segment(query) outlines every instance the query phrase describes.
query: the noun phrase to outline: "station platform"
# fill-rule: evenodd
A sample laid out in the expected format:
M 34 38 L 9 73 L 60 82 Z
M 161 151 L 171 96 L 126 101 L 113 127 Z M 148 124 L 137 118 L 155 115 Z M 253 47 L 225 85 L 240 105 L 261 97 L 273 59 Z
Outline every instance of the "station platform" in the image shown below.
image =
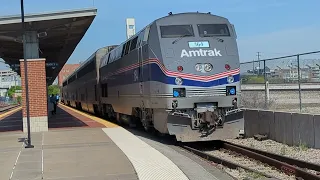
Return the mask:
M 89 127 L 113 127 L 112 123 L 105 122 L 97 120 L 92 120 L 93 116 L 83 112 L 77 111 L 71 108 L 61 104 L 57 105 L 57 111 L 56 115 L 48 114 L 48 125 L 49 129 L 66 128 Z M 0 132 L 17 131 L 22 131 L 22 112 L 21 107 L 17 107 L 7 112 L 0 113 Z M 51 104 L 49 107 L 49 111 L 52 109 Z
M 161 143 L 155 145 L 143 139 L 122 127 L 107 121 L 83 112 L 78 111 L 60 104 L 56 115 L 49 115 L 49 132 L 43 132 L 31 133 L 31 137 L 33 148 L 28 149 L 24 148 L 27 135 L 21 131 L 22 125 L 18 128 L 18 122 L 22 123 L 21 108 L 14 109 L 11 113 L 4 114 L 0 114 L 0 124 L 5 123 L 15 127 L 0 133 L 0 179 L 19 180 L 35 179 L 78 180 L 94 179 L 101 180 L 182 180 L 233 179 L 217 169 L 210 172 L 197 163 L 189 157 L 185 156 Z M 11 125 L 10 121 L 15 121 Z M 3 127 L 3 131 L 7 130 Z

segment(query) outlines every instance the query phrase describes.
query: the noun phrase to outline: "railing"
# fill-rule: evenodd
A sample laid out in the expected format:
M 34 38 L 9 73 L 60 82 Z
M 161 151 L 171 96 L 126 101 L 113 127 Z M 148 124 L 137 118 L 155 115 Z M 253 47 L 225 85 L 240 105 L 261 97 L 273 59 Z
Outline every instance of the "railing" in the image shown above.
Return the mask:
M 14 105 L 18 104 L 18 100 L 15 98 L 0 97 L 0 107 L 4 107 L 12 105 Z
M 241 63 L 240 71 L 241 77 L 241 88 L 242 92 L 241 97 L 241 106 L 247 108 L 255 108 L 275 110 L 282 110 L 294 112 L 303 112 L 314 113 L 319 112 L 320 98 L 320 51 L 314 51 L 316 52 L 311 52 L 287 56 L 265 59 L 254 61 Z

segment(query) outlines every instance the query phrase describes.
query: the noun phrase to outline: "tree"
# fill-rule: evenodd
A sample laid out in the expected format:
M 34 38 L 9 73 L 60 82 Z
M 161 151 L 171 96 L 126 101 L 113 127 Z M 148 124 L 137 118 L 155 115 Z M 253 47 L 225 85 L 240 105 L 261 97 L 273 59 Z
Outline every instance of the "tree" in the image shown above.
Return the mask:
M 17 99 L 18 104 L 21 104 L 22 101 L 22 97 L 20 96 L 18 96 Z
M 7 93 L 10 98 L 12 98 L 14 93 L 15 93 L 15 90 L 21 90 L 21 86 L 11 86 L 11 87 L 8 91 Z
M 48 88 L 48 93 L 49 95 L 54 94 L 60 94 L 60 89 L 58 85 L 50 85 Z

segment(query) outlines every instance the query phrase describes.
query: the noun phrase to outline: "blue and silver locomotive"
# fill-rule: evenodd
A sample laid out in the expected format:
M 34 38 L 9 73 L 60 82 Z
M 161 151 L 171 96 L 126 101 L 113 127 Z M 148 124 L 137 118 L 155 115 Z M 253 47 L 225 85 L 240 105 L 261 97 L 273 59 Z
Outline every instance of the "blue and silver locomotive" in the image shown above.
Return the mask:
M 206 13 L 186 13 L 170 14 L 168 16 L 155 20 L 133 36 L 104 55 L 94 69 L 99 80 L 93 87 L 87 87 L 80 78 L 79 82 L 79 89 L 89 88 L 95 91 L 91 92 L 97 101 L 89 101 L 97 103 L 89 105 L 85 98 L 77 99 L 77 104 L 85 104 L 93 108 L 94 113 L 98 113 L 107 118 L 114 118 L 120 123 L 134 124 L 138 121 L 147 130 L 156 130 L 160 133 L 174 135 L 178 141 L 201 141 L 236 137 L 241 129 L 239 120 L 231 121 L 226 118 L 227 112 L 238 107 L 240 90 L 240 66 L 239 57 L 234 26 L 225 18 Z M 68 78 L 63 89 L 63 93 L 71 93 L 66 89 L 78 89 L 69 87 L 76 83 L 67 84 Z M 64 96 L 64 101 L 69 101 L 68 96 Z

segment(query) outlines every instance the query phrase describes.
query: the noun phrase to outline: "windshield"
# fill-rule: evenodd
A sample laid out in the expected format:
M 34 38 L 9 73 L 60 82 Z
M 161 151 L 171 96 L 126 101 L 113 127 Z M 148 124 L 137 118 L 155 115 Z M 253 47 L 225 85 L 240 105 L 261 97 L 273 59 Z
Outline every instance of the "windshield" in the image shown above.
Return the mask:
M 230 36 L 230 33 L 227 25 L 225 24 L 199 24 L 197 25 L 198 27 L 199 34 L 201 37 L 214 36 Z
M 193 30 L 192 25 L 171 25 L 167 26 L 160 26 L 161 36 L 163 38 L 174 38 L 179 37 L 194 36 L 194 34 Z

